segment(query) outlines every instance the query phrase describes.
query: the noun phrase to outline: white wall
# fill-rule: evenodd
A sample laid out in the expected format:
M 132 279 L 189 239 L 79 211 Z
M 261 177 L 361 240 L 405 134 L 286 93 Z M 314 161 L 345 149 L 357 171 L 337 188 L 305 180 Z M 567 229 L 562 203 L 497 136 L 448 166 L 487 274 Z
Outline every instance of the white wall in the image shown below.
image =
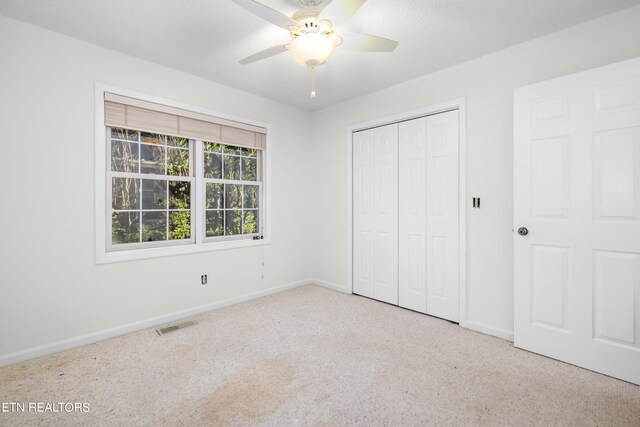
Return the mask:
M 293 282 L 309 277 L 309 242 L 298 238 L 309 231 L 306 223 L 308 154 L 304 137 L 311 116 L 306 112 L 157 65 L 127 56 L 0 16 L 0 143 L 2 147 L 0 162 L 0 357 L 29 349 Z M 96 81 L 221 112 L 272 124 L 272 244 L 264 249 L 266 263 L 264 280 L 260 280 L 261 248 L 249 248 L 95 266 L 94 256 L 94 99 Z M 200 274 L 208 273 L 209 285 L 200 285 Z
M 463 97 L 467 99 L 467 198 L 482 197 L 482 210 L 467 208 L 467 318 L 477 326 L 484 326 L 504 336 L 513 331 L 513 259 L 512 228 L 513 190 L 512 179 L 513 89 L 524 85 L 634 57 L 640 55 L 640 7 L 635 7 L 444 70 L 317 112 L 312 117 L 315 137 L 311 157 L 315 163 L 313 179 L 316 218 L 312 269 L 314 277 L 342 286 L 347 284 L 347 258 L 346 177 L 347 172 L 346 133 L 347 126 Z

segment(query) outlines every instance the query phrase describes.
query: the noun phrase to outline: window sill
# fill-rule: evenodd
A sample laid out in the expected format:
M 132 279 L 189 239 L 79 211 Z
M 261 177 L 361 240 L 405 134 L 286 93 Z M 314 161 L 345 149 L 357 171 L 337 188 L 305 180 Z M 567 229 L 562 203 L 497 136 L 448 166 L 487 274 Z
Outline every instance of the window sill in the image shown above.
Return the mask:
M 96 264 L 104 264 L 172 256 L 232 249 L 248 247 L 258 247 L 271 244 L 270 239 L 266 238 L 262 240 L 243 239 L 241 240 L 231 240 L 196 244 L 169 246 L 126 250 L 112 251 L 113 252 L 100 251 L 96 253 Z

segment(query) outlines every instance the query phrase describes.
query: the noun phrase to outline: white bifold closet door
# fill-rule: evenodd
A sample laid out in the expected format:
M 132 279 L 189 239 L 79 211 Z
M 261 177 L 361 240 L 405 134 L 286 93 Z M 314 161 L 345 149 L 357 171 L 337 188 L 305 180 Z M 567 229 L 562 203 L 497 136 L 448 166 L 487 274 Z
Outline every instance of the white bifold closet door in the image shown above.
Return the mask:
M 458 123 L 458 111 L 454 110 L 400 123 L 399 136 L 399 306 L 454 321 L 459 320 L 459 294 L 458 290 L 459 252 L 458 238 L 459 228 L 459 183 L 458 152 L 459 146 Z
M 358 132 L 353 135 L 354 160 L 353 165 L 353 246 L 354 250 L 353 283 L 353 293 L 365 296 L 393 304 L 398 304 L 398 124 L 392 124 L 385 126 Z
M 355 293 L 454 321 L 459 321 L 458 273 L 459 269 L 458 242 L 459 224 L 458 111 L 457 110 L 354 133 L 353 198 L 353 288 Z

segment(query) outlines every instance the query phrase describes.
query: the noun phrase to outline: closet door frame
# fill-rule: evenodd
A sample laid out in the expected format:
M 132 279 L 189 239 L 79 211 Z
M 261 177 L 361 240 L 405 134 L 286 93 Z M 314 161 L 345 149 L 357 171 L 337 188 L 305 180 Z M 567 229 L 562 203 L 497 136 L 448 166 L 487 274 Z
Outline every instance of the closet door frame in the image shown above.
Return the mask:
M 347 293 L 353 293 L 353 166 L 353 133 L 359 131 L 454 110 L 459 110 L 459 150 L 458 154 L 459 158 L 459 254 L 459 267 L 458 271 L 459 287 L 459 325 L 467 328 L 466 293 L 466 153 L 466 101 L 464 97 L 454 100 L 368 121 L 352 125 L 347 127 L 347 252 L 348 259 L 347 268 Z

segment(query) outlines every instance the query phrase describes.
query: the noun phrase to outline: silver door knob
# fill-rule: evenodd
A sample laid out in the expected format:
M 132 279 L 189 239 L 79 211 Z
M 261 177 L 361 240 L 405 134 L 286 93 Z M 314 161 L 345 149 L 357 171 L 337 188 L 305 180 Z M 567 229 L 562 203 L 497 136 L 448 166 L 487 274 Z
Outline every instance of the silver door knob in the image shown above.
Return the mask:
M 529 232 L 527 228 L 525 227 L 520 227 L 517 231 L 519 235 L 524 236 L 528 235 Z

